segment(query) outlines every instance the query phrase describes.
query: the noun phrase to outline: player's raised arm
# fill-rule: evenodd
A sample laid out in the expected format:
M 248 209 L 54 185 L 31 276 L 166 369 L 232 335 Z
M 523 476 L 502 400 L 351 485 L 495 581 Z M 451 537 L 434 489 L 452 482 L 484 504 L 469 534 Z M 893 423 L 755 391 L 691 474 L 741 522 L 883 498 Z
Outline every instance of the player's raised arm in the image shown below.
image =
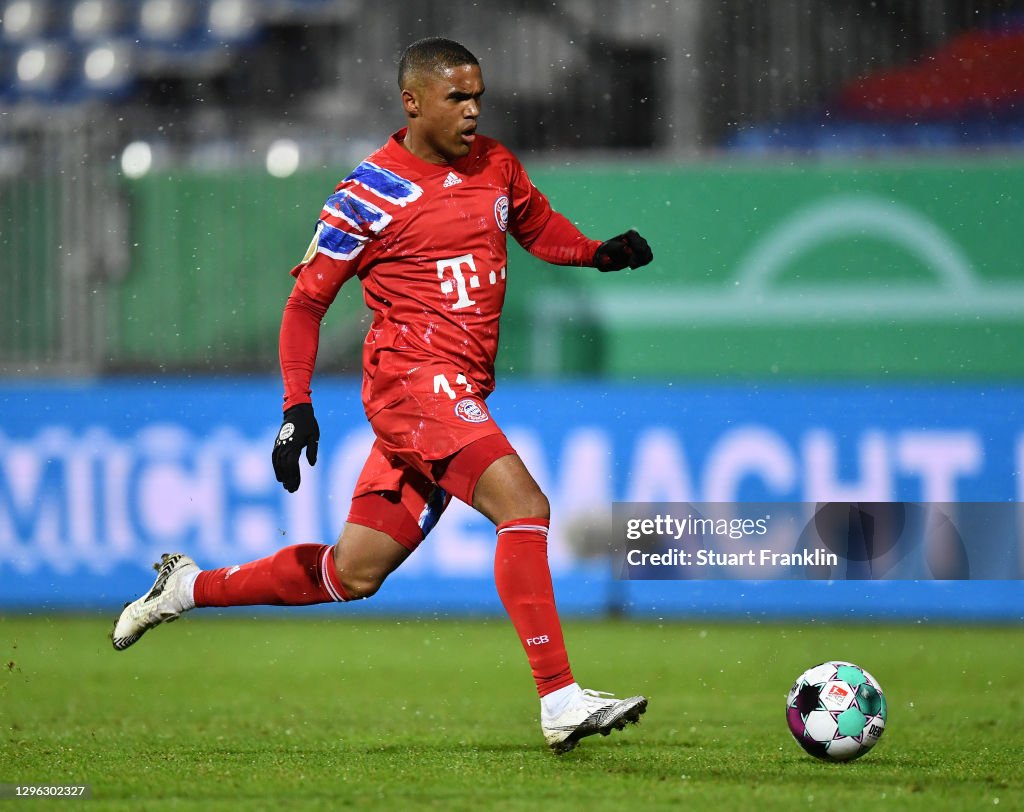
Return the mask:
M 618 271 L 627 267 L 636 269 L 653 261 L 653 252 L 645 239 L 635 229 L 602 242 L 587 238 L 563 215 L 553 209 L 547 198 L 529 179 L 525 170 L 514 157 L 510 156 L 512 163 L 512 205 L 510 231 L 519 243 L 534 256 L 554 264 L 595 267 L 602 271 Z

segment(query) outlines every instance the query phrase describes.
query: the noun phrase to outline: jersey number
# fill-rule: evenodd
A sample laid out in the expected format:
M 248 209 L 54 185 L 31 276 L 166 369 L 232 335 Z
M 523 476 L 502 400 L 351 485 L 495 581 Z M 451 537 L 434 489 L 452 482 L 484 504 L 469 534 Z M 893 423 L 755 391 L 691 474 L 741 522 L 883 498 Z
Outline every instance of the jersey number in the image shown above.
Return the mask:
M 444 374 L 436 374 L 433 379 L 434 387 L 434 393 L 437 394 L 444 392 L 450 399 L 454 400 L 457 396 L 453 388 Z M 464 394 L 472 394 L 473 390 L 471 384 L 469 384 L 464 374 L 460 373 L 455 377 L 455 387 L 464 387 Z

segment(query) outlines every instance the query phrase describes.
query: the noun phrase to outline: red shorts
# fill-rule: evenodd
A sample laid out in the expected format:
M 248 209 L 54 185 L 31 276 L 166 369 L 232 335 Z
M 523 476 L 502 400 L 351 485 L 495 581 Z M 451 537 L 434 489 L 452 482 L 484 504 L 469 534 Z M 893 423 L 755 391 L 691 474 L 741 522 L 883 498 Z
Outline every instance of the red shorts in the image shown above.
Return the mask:
M 370 417 L 376 439 L 356 485 L 348 521 L 384 532 L 405 546 L 413 550 L 430 531 L 453 496 L 470 505 L 478 478 L 493 461 L 516 452 L 491 416 L 482 397 L 475 394 L 472 383 L 451 367 L 433 366 L 414 369 L 395 388 L 402 396 Z
M 370 406 L 386 404 L 367 414 L 375 434 L 387 451 L 400 456 L 427 477 L 432 477 L 435 461 L 446 459 L 475 440 L 501 431 L 490 416 L 478 385 L 450 365 L 433 364 L 418 366 L 410 370 L 391 371 L 392 362 L 379 365 L 372 380 Z

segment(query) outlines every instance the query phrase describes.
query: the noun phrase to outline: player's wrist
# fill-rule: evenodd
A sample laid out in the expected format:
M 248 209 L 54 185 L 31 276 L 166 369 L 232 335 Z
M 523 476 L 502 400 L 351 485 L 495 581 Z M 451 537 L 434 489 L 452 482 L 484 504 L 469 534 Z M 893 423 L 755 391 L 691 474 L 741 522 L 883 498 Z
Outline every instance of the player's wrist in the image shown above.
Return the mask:
M 287 395 L 282 408 L 282 413 L 286 414 L 292 409 L 298 406 L 307 406 L 312 410 L 312 403 L 311 398 L 307 395 L 301 396 L 287 397 Z
M 307 401 L 296 403 L 284 409 L 283 416 L 284 421 L 297 418 L 312 417 L 314 411 L 312 401 Z

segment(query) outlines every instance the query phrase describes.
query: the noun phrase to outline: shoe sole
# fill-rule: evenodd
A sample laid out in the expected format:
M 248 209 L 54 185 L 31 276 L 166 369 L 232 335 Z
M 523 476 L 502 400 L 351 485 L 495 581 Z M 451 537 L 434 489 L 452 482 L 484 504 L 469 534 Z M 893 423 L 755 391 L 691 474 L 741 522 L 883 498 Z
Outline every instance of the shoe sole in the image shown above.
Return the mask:
M 550 745 L 550 749 L 557 755 L 561 755 L 574 749 L 580 740 L 599 733 L 603 736 L 608 736 L 614 730 L 623 730 L 627 724 L 638 724 L 642 715 L 646 712 L 648 700 L 641 696 L 637 702 L 629 706 L 621 713 L 598 728 L 581 732 L 574 732 L 561 742 Z
M 153 567 L 159 574 L 150 590 L 139 599 L 125 603 L 123 608 L 126 609 L 134 603 L 143 603 L 162 594 L 168 580 L 178 562 L 185 557 L 181 554 L 162 554 L 160 562 L 154 563 Z M 118 622 L 125 611 L 122 611 L 108 635 L 115 650 L 123 651 L 138 641 L 145 632 L 163 622 L 172 622 L 178 618 L 170 618 L 165 621 L 160 619 L 154 624 L 143 629 L 137 634 L 119 638 L 114 636 Z

